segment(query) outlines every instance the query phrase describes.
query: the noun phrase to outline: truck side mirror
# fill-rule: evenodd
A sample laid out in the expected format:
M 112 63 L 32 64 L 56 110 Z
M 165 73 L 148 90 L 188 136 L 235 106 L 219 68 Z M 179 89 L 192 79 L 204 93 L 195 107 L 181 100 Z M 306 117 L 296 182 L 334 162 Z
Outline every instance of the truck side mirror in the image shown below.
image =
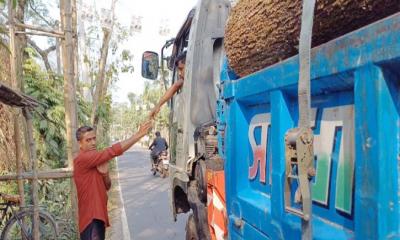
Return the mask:
M 142 68 L 141 73 L 142 77 L 148 79 L 153 80 L 157 79 L 158 75 L 159 63 L 159 57 L 157 53 L 150 51 L 145 51 L 142 56 Z

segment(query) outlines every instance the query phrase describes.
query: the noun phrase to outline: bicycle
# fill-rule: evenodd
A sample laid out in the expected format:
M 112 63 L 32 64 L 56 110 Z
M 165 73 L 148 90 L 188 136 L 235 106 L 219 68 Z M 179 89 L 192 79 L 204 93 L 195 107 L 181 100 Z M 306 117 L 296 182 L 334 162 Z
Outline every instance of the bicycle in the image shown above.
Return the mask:
M 12 195 L 4 194 L 0 193 L 0 199 L 2 199 L 2 202 L 0 202 L 0 226 L 4 224 L 4 228 L 1 234 L 0 240 L 29 240 L 33 239 L 32 235 L 33 217 L 33 207 L 31 206 L 26 207 L 16 210 L 15 208 L 21 201 L 19 195 Z M 58 233 L 58 227 L 56 222 L 51 215 L 46 211 L 40 208 L 39 213 L 39 222 L 40 239 L 47 240 L 53 240 L 57 239 Z

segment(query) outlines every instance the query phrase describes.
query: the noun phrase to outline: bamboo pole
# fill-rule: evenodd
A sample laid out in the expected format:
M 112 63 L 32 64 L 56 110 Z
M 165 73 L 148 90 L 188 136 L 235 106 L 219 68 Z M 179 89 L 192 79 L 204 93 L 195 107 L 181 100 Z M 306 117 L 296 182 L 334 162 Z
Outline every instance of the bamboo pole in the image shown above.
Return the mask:
M 33 133 L 32 115 L 28 108 L 24 108 L 23 111 L 26 122 L 27 128 L 27 134 L 29 146 L 29 157 L 32 167 L 32 192 L 33 210 L 34 214 L 33 215 L 33 240 L 39 240 L 40 238 L 39 225 L 40 224 L 39 217 L 39 205 L 38 190 L 39 186 L 38 183 L 37 171 L 37 167 L 36 148 Z
M 57 169 L 45 171 L 38 171 L 37 174 L 37 179 L 39 180 L 60 179 L 71 178 L 73 175 L 72 169 L 68 168 L 60 168 L 62 169 Z M 11 174 L 0 176 L 0 182 L 3 181 L 13 181 L 21 179 L 22 180 L 32 180 L 33 178 L 33 172 L 24 172 L 23 174 L 22 172 L 20 177 L 18 177 L 18 174 Z
M 21 200 L 20 205 L 21 207 L 25 206 L 25 198 L 23 182 L 21 178 L 22 168 L 22 142 L 21 131 L 19 121 L 20 110 L 16 108 L 13 115 L 14 127 L 14 133 L 15 151 L 16 161 L 17 175 L 18 192 L 20 196 Z M 17 46 L 15 35 L 15 27 L 13 19 L 14 19 L 14 10 L 11 3 L 13 1 L 11 0 L 8 1 L 8 6 L 10 29 L 10 68 L 11 66 L 10 72 L 12 85 L 13 89 L 20 89 L 19 83 L 17 75 L 17 59 L 16 48 L 17 50 L 16 44 Z
M 68 165 L 69 168 L 73 168 L 73 160 L 78 151 L 78 146 L 74 136 L 77 129 L 77 112 L 76 89 L 76 82 L 74 79 L 75 74 L 74 67 L 74 63 L 75 59 L 73 54 L 74 52 L 73 33 L 72 22 L 72 8 L 70 0 L 60 0 L 60 11 L 62 28 L 65 34 L 65 37 L 62 42 L 62 58 L 63 62 L 64 84 L 64 94 L 65 110 L 66 130 Z M 71 180 L 71 201 L 73 214 L 77 223 L 79 222 L 77 208 L 78 210 L 77 195 L 75 185 Z
M 57 35 L 62 35 L 63 37 L 64 33 L 62 31 L 58 31 L 50 29 L 48 29 L 31 25 L 21 23 L 17 22 L 15 22 L 15 26 L 16 26 L 27 29 L 32 30 L 33 30 L 45 33 L 49 33 Z
M 20 34 L 31 35 L 42 36 L 58 38 L 64 38 L 64 35 L 60 35 L 51 33 L 39 32 L 35 32 L 29 31 L 31 32 L 20 31 L 16 31 L 15 34 Z

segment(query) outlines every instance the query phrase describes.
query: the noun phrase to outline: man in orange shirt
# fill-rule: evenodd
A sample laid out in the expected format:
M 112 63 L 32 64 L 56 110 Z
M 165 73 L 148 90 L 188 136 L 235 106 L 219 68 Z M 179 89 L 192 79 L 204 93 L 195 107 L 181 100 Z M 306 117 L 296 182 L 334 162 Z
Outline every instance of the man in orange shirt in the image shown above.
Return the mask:
M 80 146 L 80 150 L 79 154 L 74 160 L 74 180 L 76 185 L 78 197 L 79 217 L 79 230 L 81 240 L 105 240 L 105 227 L 109 227 L 109 222 L 107 208 L 107 189 L 110 184 L 107 179 L 107 171 L 102 171 L 108 162 L 108 161 L 117 156 L 121 155 L 148 133 L 152 126 L 152 121 L 149 121 L 140 126 L 139 130 L 129 138 L 101 151 L 96 151 L 96 134 L 93 128 L 86 126 L 79 128 L 75 134 Z

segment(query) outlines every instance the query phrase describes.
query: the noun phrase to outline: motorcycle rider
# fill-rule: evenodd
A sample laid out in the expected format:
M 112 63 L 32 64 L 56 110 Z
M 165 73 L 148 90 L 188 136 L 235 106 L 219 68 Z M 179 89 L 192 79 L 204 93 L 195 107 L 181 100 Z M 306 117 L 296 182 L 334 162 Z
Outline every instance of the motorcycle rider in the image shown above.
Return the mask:
M 153 171 L 157 162 L 159 155 L 164 151 L 168 149 L 168 145 L 165 139 L 166 138 L 161 137 L 161 135 L 159 131 L 158 131 L 155 133 L 156 137 L 153 141 L 149 148 L 151 151 L 151 160 L 152 168 L 151 170 Z

